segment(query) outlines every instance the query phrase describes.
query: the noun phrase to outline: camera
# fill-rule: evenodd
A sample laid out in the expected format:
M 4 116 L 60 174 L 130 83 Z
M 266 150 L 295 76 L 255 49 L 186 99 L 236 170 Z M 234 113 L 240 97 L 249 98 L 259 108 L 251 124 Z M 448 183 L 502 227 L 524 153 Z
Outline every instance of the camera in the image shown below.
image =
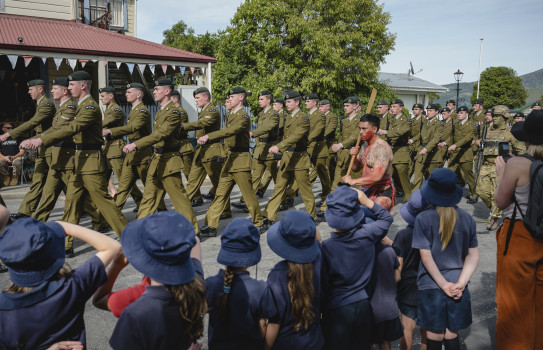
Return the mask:
M 501 155 L 505 162 L 507 162 L 510 157 L 510 147 L 509 142 L 499 142 L 498 147 L 498 153 L 500 157 Z

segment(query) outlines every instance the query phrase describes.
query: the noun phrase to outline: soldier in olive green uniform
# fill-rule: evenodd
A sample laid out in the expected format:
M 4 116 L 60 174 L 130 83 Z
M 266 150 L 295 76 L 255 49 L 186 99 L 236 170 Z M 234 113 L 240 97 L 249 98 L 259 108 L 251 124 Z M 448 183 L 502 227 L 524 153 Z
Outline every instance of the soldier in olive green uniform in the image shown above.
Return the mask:
M 123 126 L 125 122 L 125 115 L 123 111 L 115 101 L 114 98 L 116 91 L 113 87 L 109 87 L 99 88 L 100 96 L 100 100 L 106 107 L 102 124 L 103 129 L 109 129 Z M 124 153 L 121 151 L 126 144 L 123 137 L 125 135 L 118 135 L 116 136 L 107 138 L 103 147 L 103 151 L 106 157 L 108 167 L 107 172 L 107 179 L 110 179 L 112 171 L 114 172 L 118 180 L 120 179 Z M 133 199 L 137 206 L 140 204 L 142 198 L 142 194 L 138 187 L 134 186 L 131 193 Z
M 285 101 L 286 107 L 290 114 L 286 119 L 284 129 L 284 136 L 281 142 L 269 149 L 269 152 L 275 154 L 282 152 L 282 156 L 273 194 L 266 207 L 263 214 L 266 218 L 265 223 L 268 226 L 276 220 L 277 213 L 290 178 L 294 178 L 298 184 L 300 193 L 304 202 L 306 210 L 311 216 L 315 217 L 315 199 L 309 181 L 309 174 L 310 160 L 307 151 L 310 124 L 309 117 L 300 111 L 299 107 L 301 100 L 301 94 L 295 91 L 290 91 L 285 94 Z
M 401 99 L 396 99 L 391 102 L 390 111 L 381 121 L 381 126 L 385 128 L 379 130 L 377 133 L 383 137 L 391 147 L 393 151 L 392 176 L 394 184 L 398 191 L 404 193 L 404 203 L 408 200 L 412 190 L 410 182 L 409 174 L 410 152 L 408 142 L 410 138 L 411 123 L 411 119 L 404 115 L 402 111 L 404 104 Z
M 469 115 L 469 119 L 475 124 L 485 124 L 485 118 L 484 101 L 481 97 L 480 99 L 476 99 L 473 104 L 473 110 L 471 114 Z
M 132 106 L 126 125 L 117 126 L 110 129 L 103 129 L 102 134 L 106 139 L 120 139 L 126 135 L 130 144 L 151 134 L 151 116 L 148 110 L 142 102 L 145 87 L 139 83 L 132 83 L 127 85 L 126 96 L 127 100 Z M 129 195 L 136 186 L 136 182 L 138 178 L 145 184 L 150 158 L 153 153 L 152 146 L 147 146 L 136 150 L 126 155 L 123 159 L 120 173 L 118 177 L 119 184 L 117 192 L 115 195 L 115 202 L 118 208 L 122 209 Z M 159 210 L 167 210 L 162 200 L 159 206 Z
M 448 151 L 448 147 L 453 143 L 453 131 L 455 127 L 456 120 L 454 120 L 450 117 L 451 115 L 450 109 L 447 106 L 441 109 L 442 122 L 444 122 L 442 135 L 439 143 L 438 144 L 439 150 L 442 154 L 443 160 L 444 163 L 439 167 L 444 167 L 445 162 L 448 160 L 449 155 Z
M 128 223 L 107 192 L 107 181 L 105 177 L 106 170 L 105 161 L 101 151 L 103 142 L 101 116 L 98 105 L 90 95 L 90 91 L 92 82 L 89 73 L 82 71 L 78 71 L 69 76 L 69 88 L 73 96 L 79 100 L 74 120 L 59 129 L 43 135 L 39 138 L 25 141 L 20 145 L 24 148 L 24 143 L 28 143 L 28 149 L 43 145 L 48 146 L 62 142 L 68 137 L 72 136 L 75 144 L 75 164 L 74 175 L 70 179 L 68 184 L 64 215 L 62 221 L 78 224 L 81 216 L 83 199 L 86 190 L 100 212 L 119 237 L 122 230 Z
M 451 116 L 450 116 L 453 121 L 455 121 L 457 120 L 456 101 L 453 99 L 448 99 L 445 106 L 449 108 L 451 112 Z
M 338 123 L 339 119 L 337 115 L 330 111 L 330 103 L 328 99 L 324 99 L 319 102 L 319 110 L 326 115 L 326 123 L 325 127 L 324 136 L 328 151 L 329 155 L 328 154 L 327 165 L 331 182 L 335 173 L 336 161 L 336 156 L 335 152 L 332 152 L 331 149 L 332 145 L 336 143 L 336 131 L 338 127 Z
M 502 105 L 498 105 L 491 109 L 491 120 L 487 119 L 488 127 L 484 144 L 482 164 L 477 181 L 476 192 L 491 211 L 490 211 L 488 230 L 495 230 L 501 217 L 502 212 L 497 206 L 495 200 L 494 195 L 498 182 L 495 164 L 495 160 L 498 156 L 499 146 L 500 142 L 509 143 L 512 153 L 516 155 L 523 154 L 526 150 L 523 142 L 516 140 L 510 132 L 510 128 L 505 123 L 505 117 L 509 114 L 508 108 Z M 480 146 L 482 141 L 477 139 L 477 145 Z
M 209 176 L 215 191 L 218 184 L 222 165 L 218 160 L 225 155 L 223 147 L 219 140 L 215 140 L 204 145 L 197 145 L 195 152 L 194 159 L 187 182 L 187 195 L 193 206 L 204 204 L 196 199 L 198 194 L 207 174 Z M 198 120 L 194 122 L 180 124 L 185 131 L 196 130 L 196 139 L 220 129 L 220 114 L 216 107 L 212 105 L 210 91 L 204 87 L 200 87 L 195 90 L 193 94 L 197 106 L 202 109 L 198 115 Z M 228 203 L 225 213 L 231 215 L 230 206 Z
M 137 216 L 138 219 L 146 217 L 154 213 L 159 207 L 167 192 L 176 210 L 187 218 L 193 225 L 197 234 L 199 230 L 195 216 L 182 183 L 181 174 L 183 167 L 178 145 L 181 120 L 181 113 L 170 100 L 173 87 L 170 79 L 160 79 L 155 82 L 153 95 L 156 102 L 160 103 L 160 108 L 155 116 L 152 134 L 144 136 L 125 146 L 123 151 L 128 154 L 136 150 L 142 150 L 152 146 L 154 151 L 148 167 L 143 196 Z
M 412 189 L 415 190 L 420 189 L 424 178 L 428 178 L 434 169 L 443 166 L 443 154 L 439 149 L 438 144 L 441 140 L 445 122 L 438 120 L 437 115 L 439 112 L 439 108 L 436 104 L 432 104 L 427 107 L 427 118 L 428 120 L 423 123 L 423 127 L 417 141 L 420 144 L 415 161 L 414 183 Z
M 451 132 L 451 136 L 446 146 L 449 155 L 448 168 L 456 172 L 460 172 L 462 179 L 469 184 L 470 192 L 470 196 L 467 203 L 474 204 L 477 200 L 477 196 L 475 188 L 475 179 L 473 171 L 473 153 L 471 149 L 472 142 L 475 137 L 477 129 L 477 125 L 473 121 L 468 119 L 468 110 L 466 106 L 462 106 L 458 108 L 457 116 L 459 120 L 454 123 Z
M 251 165 L 252 159 L 249 149 L 250 118 L 243 108 L 243 102 L 246 96 L 246 91 L 240 87 L 235 87 L 229 91 L 231 110 L 228 116 L 225 128 L 208 134 L 201 137 L 197 141 L 199 145 L 204 145 L 210 141 L 223 139 L 228 150 L 225 162 L 222 169 L 215 197 L 208 210 L 206 216 L 206 226 L 202 228 L 202 233 L 214 236 L 216 235 L 220 215 L 227 207 L 229 198 L 233 187 L 237 184 L 241 192 L 253 221 L 254 225 L 258 227 L 263 225 L 263 220 L 257 197 L 252 185 L 251 178 Z
M 417 103 L 412 106 L 413 116 L 411 122 L 410 139 L 408 140 L 410 157 L 409 168 L 409 180 L 413 176 L 414 170 L 416 153 L 420 145 L 414 140 L 419 140 L 418 137 L 422 129 L 424 123 L 423 123 L 426 119 L 423 115 L 424 107 L 421 103 Z
M 381 121 L 380 126 L 380 128 L 386 128 L 387 119 L 389 114 L 389 104 L 387 100 L 379 100 L 377 103 L 376 107 L 378 112 L 378 115 Z M 385 139 L 384 136 L 381 136 L 381 138 Z
M 56 109 L 53 101 L 45 95 L 45 87 L 46 83 L 42 80 L 33 80 L 28 82 L 29 94 L 33 100 L 37 103 L 35 114 L 31 119 L 9 132 L 0 135 L 0 142 L 4 142 L 10 136 L 14 139 L 21 138 L 30 130 L 34 129 L 38 135 L 51 127 L 53 116 L 55 115 Z M 32 184 L 29 190 L 25 195 L 17 213 L 12 215 L 12 218 L 16 219 L 27 216 L 31 216 L 38 206 L 49 168 L 51 159 L 51 150 L 49 147 L 41 146 L 38 151 L 34 167 L 34 174 L 32 178 Z

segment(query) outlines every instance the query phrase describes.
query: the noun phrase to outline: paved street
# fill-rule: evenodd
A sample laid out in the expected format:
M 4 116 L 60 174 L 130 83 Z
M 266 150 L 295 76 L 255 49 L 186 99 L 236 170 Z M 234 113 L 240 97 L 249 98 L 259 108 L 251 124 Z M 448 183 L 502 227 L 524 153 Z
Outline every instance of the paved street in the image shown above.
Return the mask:
M 461 336 L 463 348 L 480 350 L 495 349 L 495 318 L 496 314 L 495 303 L 496 256 L 495 235 L 485 230 L 486 223 L 478 223 L 477 227 L 480 253 L 480 262 L 469 286 L 472 298 L 473 324 L 470 328 L 461 332 Z M 96 309 L 89 301 L 85 315 L 88 349 L 109 349 L 108 341 L 117 320 L 111 313 Z M 220 266 L 215 260 L 220 246 L 220 237 L 203 240 L 202 244 L 203 264 L 206 277 L 217 273 Z M 252 277 L 256 275 L 258 279 L 266 279 L 268 272 L 280 259 L 268 248 L 265 234 L 261 238 L 262 252 L 262 260 L 257 267 L 250 270 Z M 24 195 L 28 190 L 29 185 L 3 188 L 1 194 L 11 212 L 16 212 L 19 205 Z M 142 276 L 129 265 L 120 275 L 113 289 L 120 289 L 140 282 Z M 76 258 L 66 260 L 73 268 L 77 267 L 85 260 L 94 254 L 93 248 L 77 240 L 75 244 Z M 474 206 L 467 204 L 464 198 L 459 206 L 471 213 L 476 220 L 485 220 L 488 216 L 488 208 L 480 201 Z M 400 205 L 396 205 L 393 214 L 395 220 L 388 235 L 393 240 L 398 231 L 406 226 L 399 213 Z M 210 202 L 206 201 L 204 205 L 194 209 L 199 223 L 203 225 L 204 218 Z M 129 199 L 123 212 L 129 222 L 135 219 L 136 214 L 132 212 L 134 205 L 133 200 Z M 64 203 L 59 199 L 50 219 L 59 220 L 62 215 Z M 318 227 L 324 239 L 328 238 L 330 230 L 326 223 L 319 223 Z M 0 274 L 0 288 L 5 289 L 9 284 L 8 274 Z M 260 200 L 262 210 L 273 190 L 271 184 L 265 197 Z M 240 191 L 236 186 L 231 197 L 232 202 L 240 199 Z M 233 217 L 249 217 L 249 215 L 233 208 Z M 303 209 L 304 205 L 299 196 L 295 202 L 296 209 Z M 202 189 L 202 193 L 207 193 L 211 184 L 207 180 Z M 90 227 L 90 220 L 88 216 L 81 221 L 81 225 Z M 232 220 L 220 221 L 219 232 Z M 321 189 L 318 183 L 314 188 L 316 198 Z M 207 336 L 199 341 L 207 345 Z M 171 203 L 167 197 L 166 202 L 171 209 Z M 114 232 L 110 231 L 107 235 L 114 237 Z M 399 348 L 396 343 L 393 348 Z M 416 342 L 420 344 L 418 337 Z

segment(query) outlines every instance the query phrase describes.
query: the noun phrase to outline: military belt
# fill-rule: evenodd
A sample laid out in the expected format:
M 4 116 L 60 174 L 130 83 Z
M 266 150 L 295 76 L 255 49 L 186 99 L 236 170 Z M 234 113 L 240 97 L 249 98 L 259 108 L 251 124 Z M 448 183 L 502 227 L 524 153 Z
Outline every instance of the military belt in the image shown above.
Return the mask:
M 312 142 L 324 141 L 324 137 L 323 136 L 320 136 L 316 137 L 313 139 L 312 138 Z
M 75 149 L 78 150 L 101 150 L 102 148 L 102 144 L 83 143 L 76 143 L 75 145 Z
M 490 141 L 485 141 L 484 143 L 484 147 L 497 147 L 499 143 L 500 142 Z
M 287 148 L 287 151 L 296 152 L 303 152 L 307 151 L 307 148 L 305 147 L 291 147 Z
M 139 138 L 137 139 L 128 139 L 130 144 L 131 143 L 132 143 L 138 140 L 139 140 Z
M 110 137 L 108 139 L 109 141 L 122 139 L 125 136 L 123 135 L 112 137 L 110 135 L 112 134 L 109 134 L 109 135 Z
M 262 142 L 274 142 L 278 141 L 277 138 L 259 138 L 259 141 Z
M 161 154 L 172 152 L 177 152 L 180 150 L 177 148 L 161 148 L 163 147 L 157 148 L 153 147 L 154 153 Z
M 249 152 L 249 147 L 229 147 L 229 151 L 232 152 Z
M 407 143 L 391 142 L 390 145 L 392 147 L 401 147 L 408 146 L 408 144 Z
M 70 149 L 75 149 L 76 147 L 75 143 L 71 142 L 60 142 L 58 143 L 53 145 L 54 147 L 58 147 Z
M 424 147 L 429 143 L 422 143 L 422 142 L 419 144 L 423 147 Z
M 335 140 L 335 132 L 334 132 L 332 133 L 331 133 L 325 137 L 325 139 L 330 140 Z
M 218 143 L 224 143 L 222 139 L 216 139 L 218 140 L 208 141 L 206 144 L 208 145 Z

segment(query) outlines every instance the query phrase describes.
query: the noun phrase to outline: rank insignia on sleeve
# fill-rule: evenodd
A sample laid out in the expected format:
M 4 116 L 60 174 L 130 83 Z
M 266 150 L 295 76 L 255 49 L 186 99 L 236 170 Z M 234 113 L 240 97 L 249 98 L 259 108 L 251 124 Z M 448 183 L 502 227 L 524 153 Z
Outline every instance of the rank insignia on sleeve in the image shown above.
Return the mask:
M 147 110 L 143 109 L 142 109 L 138 111 L 142 113 L 147 113 Z
M 114 111 L 119 112 L 121 112 L 121 109 L 119 108 L 115 108 Z
M 76 107 L 73 105 L 67 105 L 67 108 L 74 109 L 75 111 Z
M 176 110 L 171 111 L 175 114 L 180 115 L 180 112 L 177 110 Z
M 93 110 L 96 108 L 94 106 L 90 105 L 88 106 L 86 106 L 85 109 Z
M 45 102 L 41 104 L 43 105 L 41 106 L 51 106 L 51 104 L 47 102 Z

